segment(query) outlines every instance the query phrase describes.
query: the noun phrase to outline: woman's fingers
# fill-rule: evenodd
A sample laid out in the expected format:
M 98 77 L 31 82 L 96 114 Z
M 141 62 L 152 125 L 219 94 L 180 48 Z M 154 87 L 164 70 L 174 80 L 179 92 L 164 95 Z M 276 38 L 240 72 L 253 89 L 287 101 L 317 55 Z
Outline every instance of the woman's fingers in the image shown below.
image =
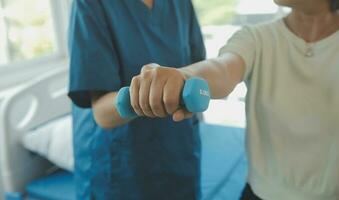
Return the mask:
M 181 91 L 184 83 L 184 80 L 179 79 L 175 78 L 171 78 L 169 79 L 168 79 L 164 87 L 163 98 L 163 100 L 167 114 L 173 114 L 180 106 Z
M 133 77 L 133 78 L 131 82 L 130 89 L 130 98 L 131 104 L 135 112 L 140 116 L 144 116 L 144 114 L 140 106 L 139 101 L 139 97 L 140 81 L 140 77 L 138 76 Z
M 150 88 L 153 80 L 152 79 L 152 71 L 146 71 L 142 73 L 141 74 L 141 80 L 139 92 L 139 104 L 142 111 L 147 117 L 155 117 L 155 116 L 152 111 L 149 99 L 150 95 Z
M 166 117 L 167 115 L 164 105 L 162 98 L 163 99 L 164 84 L 165 86 L 166 80 L 164 79 L 155 77 L 151 85 L 149 99 L 150 104 L 153 114 L 158 117 Z

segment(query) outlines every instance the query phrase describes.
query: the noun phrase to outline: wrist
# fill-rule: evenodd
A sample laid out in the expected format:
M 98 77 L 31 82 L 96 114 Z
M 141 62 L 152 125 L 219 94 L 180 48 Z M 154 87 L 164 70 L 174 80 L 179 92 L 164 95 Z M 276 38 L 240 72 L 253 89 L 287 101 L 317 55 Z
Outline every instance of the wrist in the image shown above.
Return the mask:
M 178 70 L 183 76 L 185 80 L 185 81 L 193 77 L 193 74 L 190 72 L 191 71 L 186 68 L 179 68 Z

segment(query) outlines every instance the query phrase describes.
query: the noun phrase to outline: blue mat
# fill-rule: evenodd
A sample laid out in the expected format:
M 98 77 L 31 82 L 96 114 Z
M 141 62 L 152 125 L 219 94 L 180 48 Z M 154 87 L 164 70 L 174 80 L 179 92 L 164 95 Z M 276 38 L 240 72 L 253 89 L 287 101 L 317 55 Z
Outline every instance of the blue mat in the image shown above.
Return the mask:
M 59 171 L 57 172 L 52 174 L 48 176 L 35 181 L 34 181 L 27 186 L 26 189 L 28 196 L 28 200 L 74 200 L 76 199 L 75 190 L 75 185 L 73 181 L 73 177 L 71 173 L 63 171 Z
M 202 156 L 201 167 L 201 178 L 202 200 L 238 200 L 246 181 L 247 165 L 244 148 L 244 130 L 239 128 L 212 125 L 201 123 Z M 27 186 L 27 192 L 30 200 L 40 199 L 49 200 L 75 200 L 75 189 L 72 174 L 62 171 L 60 171 L 47 177 L 35 181 Z
M 202 155 L 201 166 L 201 180 L 202 200 L 235 200 L 239 199 L 246 182 L 247 170 L 247 160 L 246 162 L 244 143 L 245 139 L 244 129 L 231 127 L 213 125 L 203 124 L 201 126 Z

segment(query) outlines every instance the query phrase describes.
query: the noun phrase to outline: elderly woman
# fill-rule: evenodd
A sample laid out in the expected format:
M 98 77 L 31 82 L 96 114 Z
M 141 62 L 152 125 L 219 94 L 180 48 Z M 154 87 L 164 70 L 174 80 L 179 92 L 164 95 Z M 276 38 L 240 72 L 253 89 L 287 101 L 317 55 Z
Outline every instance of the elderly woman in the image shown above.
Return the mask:
M 218 58 L 207 60 L 179 69 L 163 67 L 144 66 L 141 75 L 134 77 L 131 86 L 131 103 L 134 109 L 139 115 L 143 115 L 143 108 L 139 106 L 140 99 L 150 99 L 149 104 L 152 108 L 153 114 L 166 112 L 167 116 L 172 114 L 175 121 L 179 121 L 192 115 L 180 107 L 179 96 L 185 80 L 194 76 L 200 76 L 208 81 L 213 98 L 222 98 L 228 95 L 239 82 L 246 81 L 248 88 L 247 101 L 247 150 L 249 161 L 249 169 L 248 184 L 243 194 L 243 199 L 304 200 L 339 200 L 339 45 L 339 0 L 275 0 L 277 4 L 290 7 L 293 11 L 284 18 L 268 23 L 244 28 L 235 34 L 221 50 Z M 170 98 L 162 95 L 171 93 Z

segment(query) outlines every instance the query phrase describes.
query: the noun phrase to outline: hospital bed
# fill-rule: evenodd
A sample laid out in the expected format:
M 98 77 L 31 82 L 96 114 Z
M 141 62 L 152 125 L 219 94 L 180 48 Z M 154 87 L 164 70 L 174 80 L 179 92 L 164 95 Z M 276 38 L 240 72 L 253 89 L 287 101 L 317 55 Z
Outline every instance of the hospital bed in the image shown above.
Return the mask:
M 70 103 L 66 96 L 67 88 L 67 69 L 61 68 L 47 73 L 32 80 L 30 82 L 15 89 L 16 91 L 1 101 L 0 110 L 0 199 L 3 199 L 6 192 L 24 192 L 27 184 L 32 181 L 47 174 L 53 167 L 53 165 L 41 157 L 31 153 L 21 146 L 21 139 L 26 132 L 52 119 L 70 112 Z
M 5 99 L 0 104 L 0 200 L 4 199 L 5 194 L 13 199 L 23 194 L 29 199 L 39 199 L 70 200 L 75 199 L 75 191 L 72 173 L 62 170 L 55 171 L 55 165 L 49 162 L 44 158 L 28 151 L 22 145 L 22 138 L 26 132 L 53 120 L 59 117 L 70 113 L 70 103 L 67 97 L 67 83 L 68 71 L 64 68 L 60 68 L 43 75 L 16 89 L 14 93 Z M 201 123 L 202 157 L 201 168 L 201 178 L 202 200 L 238 200 L 246 181 L 247 165 L 244 148 L 244 129 L 227 126 L 223 126 Z

